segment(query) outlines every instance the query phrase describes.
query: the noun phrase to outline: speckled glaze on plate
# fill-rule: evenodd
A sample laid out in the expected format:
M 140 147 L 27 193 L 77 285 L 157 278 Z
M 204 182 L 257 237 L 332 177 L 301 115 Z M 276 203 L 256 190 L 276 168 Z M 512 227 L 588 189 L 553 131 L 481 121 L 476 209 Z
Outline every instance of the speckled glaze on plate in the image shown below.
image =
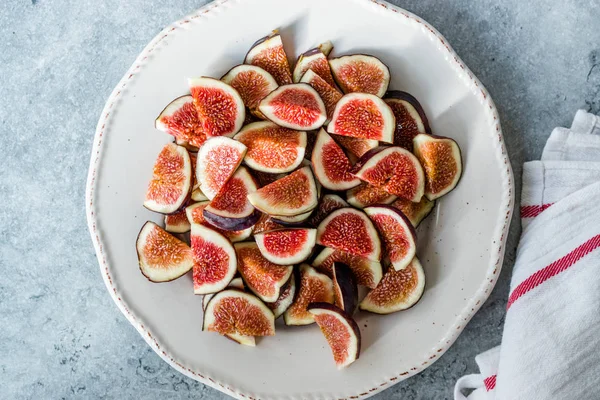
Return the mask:
M 488 93 L 437 31 L 420 18 L 387 3 L 373 0 L 309 0 L 295 4 L 273 0 L 223 0 L 214 2 L 163 30 L 145 49 L 111 95 L 99 121 L 91 159 L 86 196 L 88 223 L 106 286 L 118 307 L 154 350 L 176 370 L 240 399 L 355 399 L 367 397 L 425 369 L 446 351 L 492 291 L 499 274 L 514 200 L 513 178 L 496 110 Z M 435 134 L 453 137 L 461 146 L 464 163 L 463 178 L 456 189 L 438 202 L 433 214 L 418 228 L 419 243 L 418 254 L 427 275 L 426 293 L 416 307 L 386 317 L 362 313 L 356 316 L 364 340 L 360 359 L 344 371 L 336 370 L 329 350 L 317 327 L 286 328 L 279 321 L 276 337 L 259 340 L 256 348 L 243 347 L 212 333 L 202 333 L 201 296 L 194 296 L 190 275 L 170 283 L 152 284 L 139 272 L 134 244 L 137 234 L 146 219 L 161 223 L 162 217 L 141 207 L 156 154 L 171 138 L 153 128 L 154 119 L 170 100 L 188 92 L 187 77 L 203 75 L 219 77 L 242 60 L 253 42 L 275 28 L 280 28 L 291 62 L 301 52 L 327 39 L 336 44 L 332 56 L 353 53 L 369 53 L 380 57 L 390 68 L 392 76 L 390 88 L 412 92 L 423 105 Z

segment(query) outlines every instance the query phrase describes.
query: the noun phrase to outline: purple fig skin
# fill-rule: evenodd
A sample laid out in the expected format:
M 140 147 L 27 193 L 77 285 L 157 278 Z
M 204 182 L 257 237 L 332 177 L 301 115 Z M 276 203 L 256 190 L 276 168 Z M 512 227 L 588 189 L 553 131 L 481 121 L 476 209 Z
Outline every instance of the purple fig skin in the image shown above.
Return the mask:
M 323 302 L 316 302 L 308 305 L 307 310 L 309 311 L 313 309 L 322 309 L 331 311 L 339 315 L 340 319 L 344 318 L 352 328 L 354 334 L 357 340 L 357 349 L 356 353 L 355 360 L 359 360 L 361 345 L 361 334 L 358 325 L 354 319 L 348 314 L 343 310 L 336 306 L 335 305 Z
M 356 310 L 358 303 L 358 289 L 356 280 L 351 269 L 346 264 L 335 262 L 332 269 L 333 273 L 334 294 L 337 296 L 341 294 L 340 299 L 336 298 L 336 303 L 340 303 L 341 307 L 348 315 L 352 316 Z
M 403 100 L 407 102 L 413 106 L 419 115 L 423 123 L 426 133 L 431 135 L 432 133 L 428 120 L 423 108 L 418 100 L 414 96 L 409 93 L 402 91 L 390 90 L 384 95 L 383 99 L 394 99 Z
M 257 223 L 260 218 L 261 214 L 258 210 L 254 210 L 253 213 L 246 217 L 242 218 L 231 218 L 223 217 L 207 211 L 205 208 L 203 212 L 204 219 L 210 224 L 216 227 L 224 230 L 233 231 L 240 231 L 249 228 L 253 226 Z

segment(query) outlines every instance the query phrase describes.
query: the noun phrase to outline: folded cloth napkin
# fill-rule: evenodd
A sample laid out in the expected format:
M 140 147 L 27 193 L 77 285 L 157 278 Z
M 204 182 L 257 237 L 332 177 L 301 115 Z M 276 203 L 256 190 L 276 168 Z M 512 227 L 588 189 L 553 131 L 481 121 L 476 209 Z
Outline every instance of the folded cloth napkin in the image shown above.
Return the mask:
M 524 163 L 521 206 L 522 233 L 512 277 L 502 341 L 501 345 L 477 356 L 480 374 L 464 376 L 457 381 L 454 393 L 455 400 L 589 400 L 600 399 L 600 117 L 579 110 L 570 129 L 556 128 L 548 139 L 541 160 Z

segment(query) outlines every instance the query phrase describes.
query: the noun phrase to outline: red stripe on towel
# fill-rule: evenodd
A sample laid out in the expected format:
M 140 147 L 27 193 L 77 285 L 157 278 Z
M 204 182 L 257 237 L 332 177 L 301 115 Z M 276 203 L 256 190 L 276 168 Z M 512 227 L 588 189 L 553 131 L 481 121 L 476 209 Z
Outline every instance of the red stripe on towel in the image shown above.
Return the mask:
M 526 206 L 522 206 L 520 210 L 521 210 L 521 218 L 533 218 L 537 216 L 552 205 L 554 203 L 550 203 L 548 204 L 538 205 Z
M 496 379 L 497 375 L 493 375 L 484 379 L 484 383 L 486 390 L 486 391 L 490 391 L 494 389 L 496 385 Z

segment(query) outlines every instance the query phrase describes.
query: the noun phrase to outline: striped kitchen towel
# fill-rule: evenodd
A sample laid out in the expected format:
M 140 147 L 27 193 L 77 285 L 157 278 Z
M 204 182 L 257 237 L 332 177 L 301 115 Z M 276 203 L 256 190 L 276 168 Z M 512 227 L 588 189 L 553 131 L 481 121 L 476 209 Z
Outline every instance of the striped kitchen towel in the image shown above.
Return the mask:
M 521 218 L 523 229 L 512 277 L 503 336 L 501 345 L 475 357 L 481 373 L 463 377 L 457 382 L 454 393 L 455 400 L 575 400 L 600 399 L 600 117 L 579 110 L 570 129 L 556 128 L 548 140 L 541 160 L 525 163 L 523 171 Z

